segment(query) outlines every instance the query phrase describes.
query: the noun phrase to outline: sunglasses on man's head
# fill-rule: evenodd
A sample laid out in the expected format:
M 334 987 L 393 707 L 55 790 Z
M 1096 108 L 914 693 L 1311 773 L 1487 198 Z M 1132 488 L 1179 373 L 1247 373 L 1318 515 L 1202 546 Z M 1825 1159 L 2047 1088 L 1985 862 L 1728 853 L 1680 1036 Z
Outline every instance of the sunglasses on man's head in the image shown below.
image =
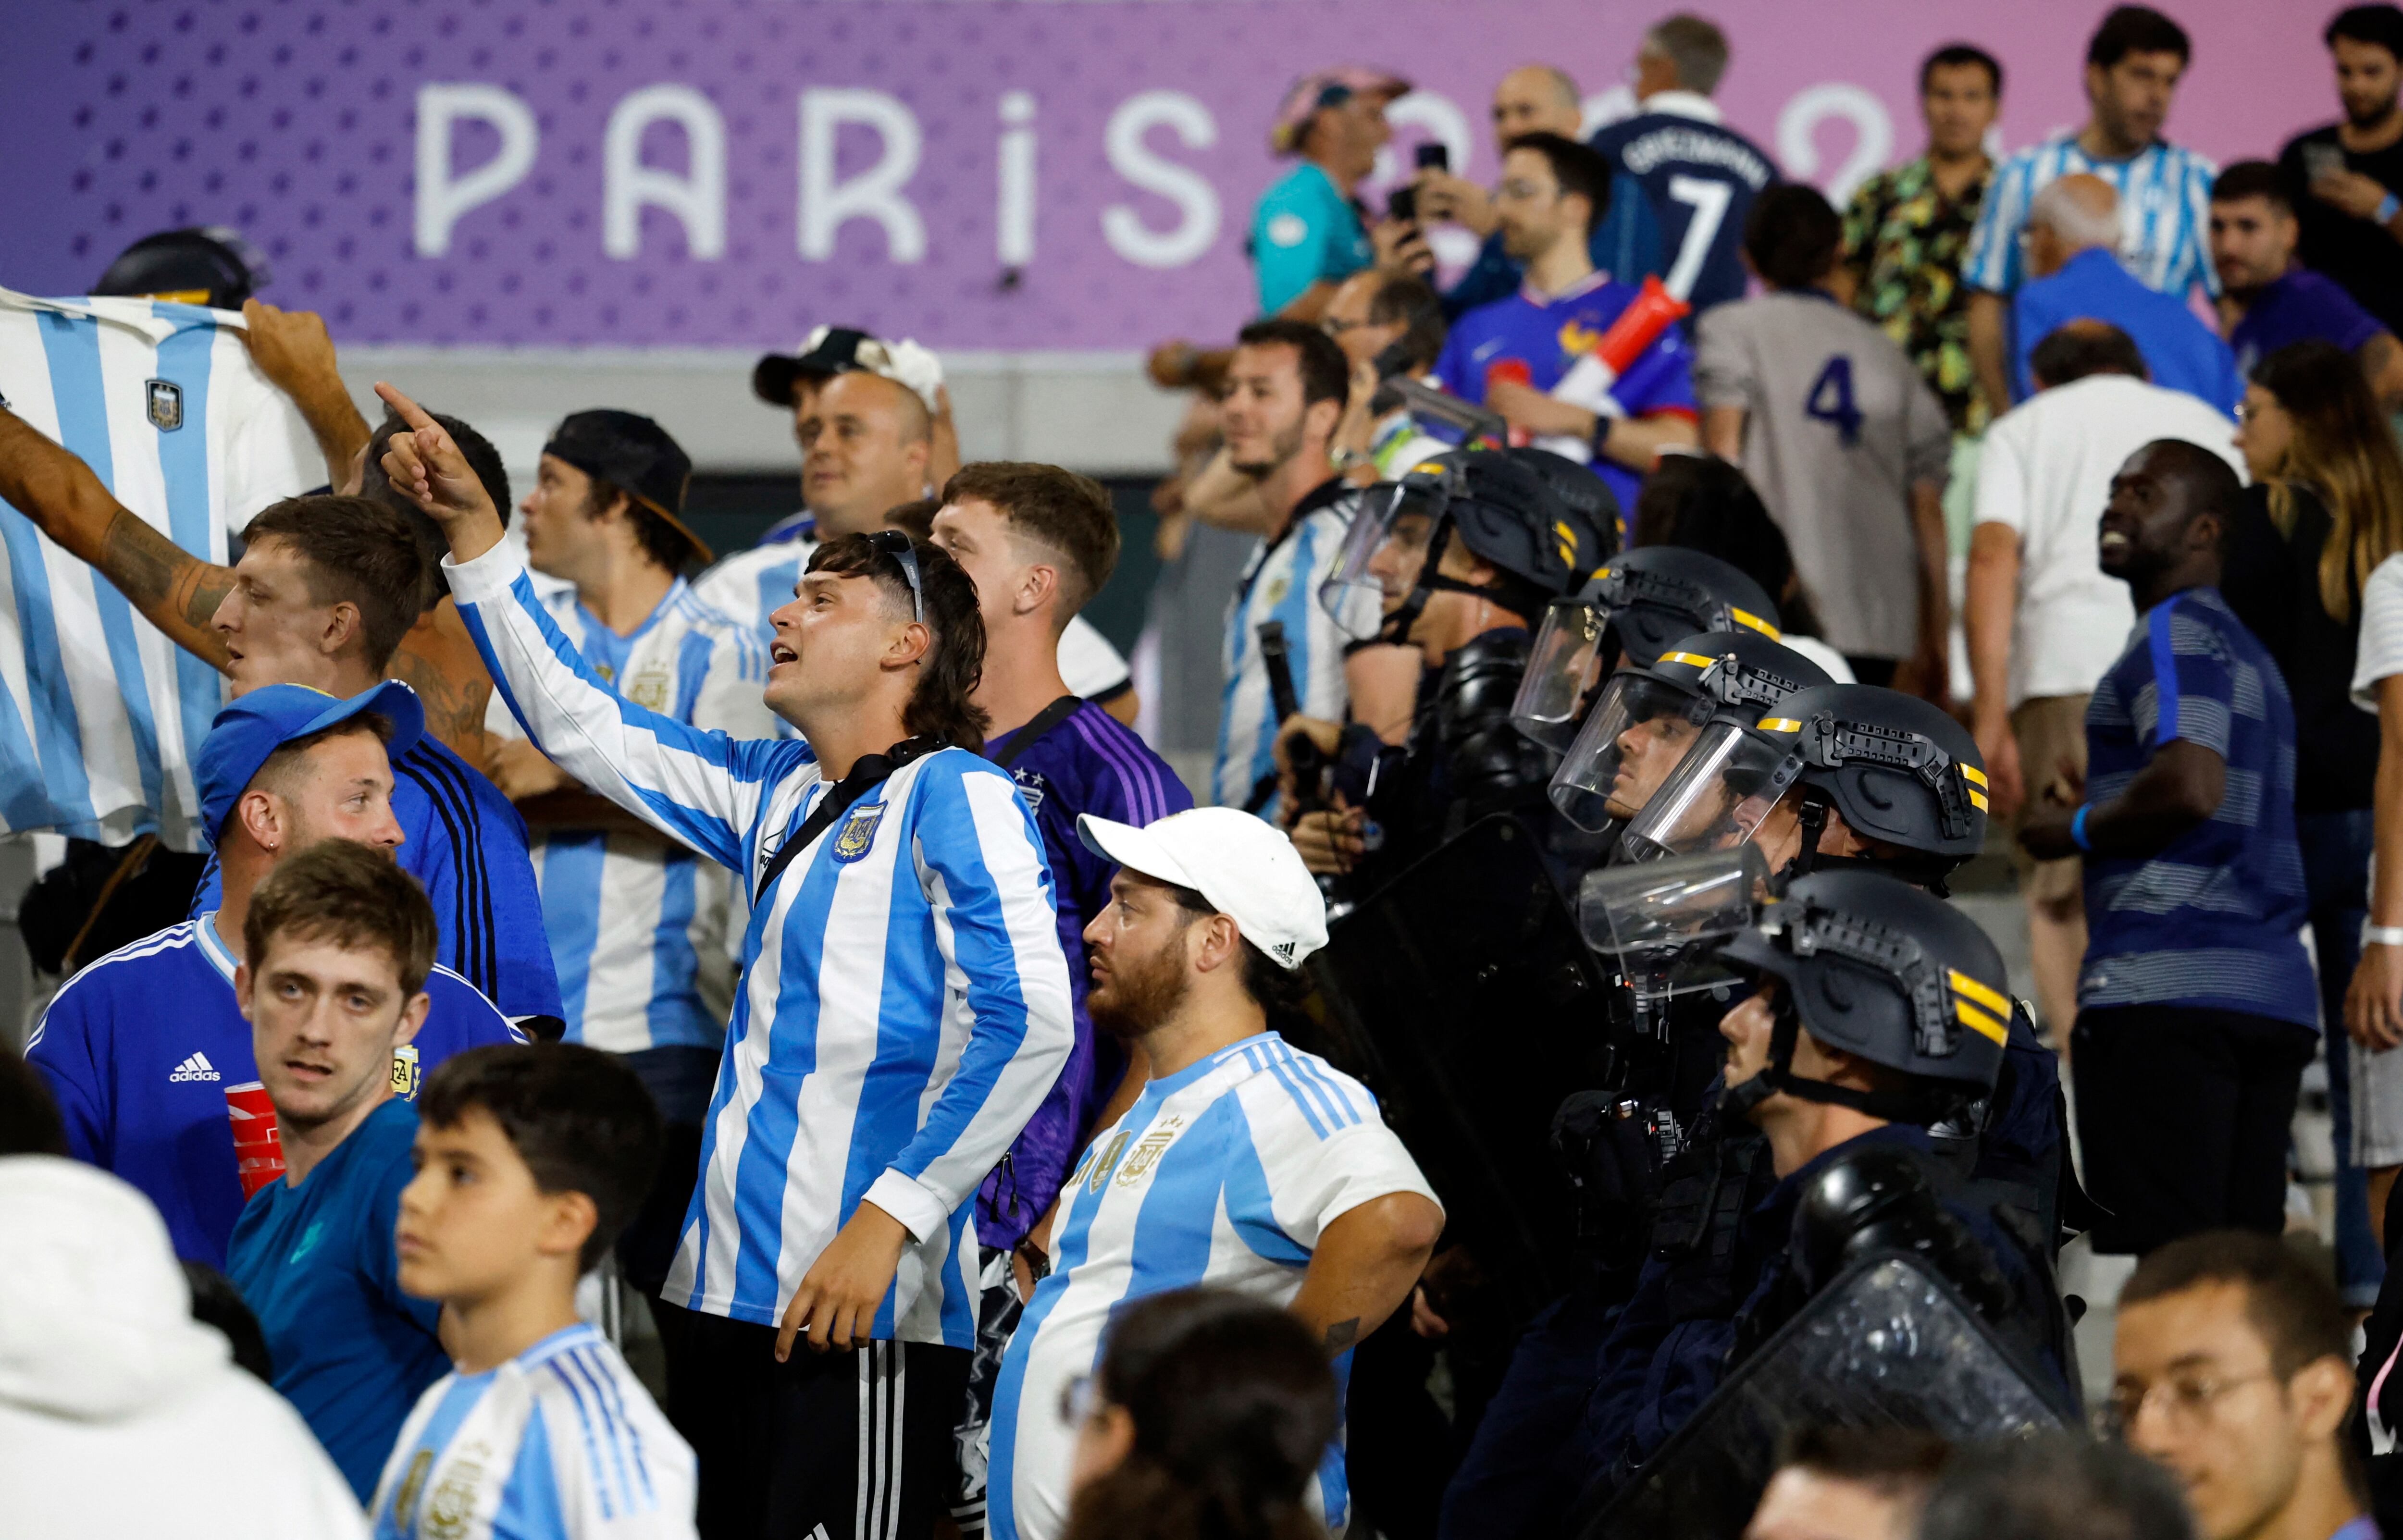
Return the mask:
M 901 568 L 911 593 L 914 620 L 922 624 L 926 620 L 921 570 L 910 535 L 898 530 L 881 530 L 867 534 L 866 539 L 871 548 L 895 557 Z

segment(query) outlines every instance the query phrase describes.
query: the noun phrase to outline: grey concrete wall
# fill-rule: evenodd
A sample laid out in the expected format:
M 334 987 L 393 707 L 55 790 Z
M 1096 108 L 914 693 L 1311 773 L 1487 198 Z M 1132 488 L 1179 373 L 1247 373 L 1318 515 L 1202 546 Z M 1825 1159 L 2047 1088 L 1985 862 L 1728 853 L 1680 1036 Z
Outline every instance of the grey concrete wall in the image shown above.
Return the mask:
M 423 401 L 472 422 L 495 443 L 513 475 L 532 471 L 549 429 L 572 410 L 604 406 L 652 415 L 678 438 L 702 473 L 791 472 L 796 459 L 789 416 L 759 403 L 748 387 L 757 353 L 724 350 L 451 349 L 355 346 L 341 353 L 343 377 L 372 423 L 382 415 L 371 384 L 386 379 Z M 1135 353 L 962 353 L 944 355 L 947 378 L 966 459 L 1029 459 L 1060 464 L 1094 475 L 1153 475 L 1168 468 L 1170 437 L 1184 409 L 1185 397 L 1151 385 Z

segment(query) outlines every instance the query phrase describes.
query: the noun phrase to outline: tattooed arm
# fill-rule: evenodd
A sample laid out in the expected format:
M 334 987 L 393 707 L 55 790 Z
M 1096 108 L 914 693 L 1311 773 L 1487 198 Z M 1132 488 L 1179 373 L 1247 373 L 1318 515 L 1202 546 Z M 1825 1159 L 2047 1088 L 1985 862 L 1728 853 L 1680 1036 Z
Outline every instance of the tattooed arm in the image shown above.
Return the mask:
M 489 779 L 498 782 L 498 756 L 503 740 L 485 731 L 485 718 L 493 687 L 491 677 L 451 598 L 446 594 L 435 606 L 423 613 L 386 666 L 386 676 L 410 685 L 423 701 L 427 730 Z
M 1339 1356 L 1384 1322 L 1411 1294 L 1440 1235 L 1444 1220 L 1440 1207 L 1416 1193 L 1396 1191 L 1343 1212 L 1321 1230 L 1299 1292 L 1288 1308 L 1321 1339 L 1329 1356 Z
M 0 496 L 60 546 L 101 571 L 140 613 L 177 645 L 220 670 L 229 662 L 225 644 L 210 622 L 234 580 L 232 570 L 197 558 L 117 502 L 86 464 L 4 409 L 0 409 Z

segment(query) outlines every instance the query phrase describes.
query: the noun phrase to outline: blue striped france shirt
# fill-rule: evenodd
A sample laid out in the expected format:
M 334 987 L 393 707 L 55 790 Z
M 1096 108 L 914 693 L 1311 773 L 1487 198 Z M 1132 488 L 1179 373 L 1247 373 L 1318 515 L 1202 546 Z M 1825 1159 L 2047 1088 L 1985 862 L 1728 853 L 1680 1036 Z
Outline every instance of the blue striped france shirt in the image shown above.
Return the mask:
M 1319 1058 L 1295 1050 L 1272 1031 L 1248 1037 L 1146 1087 L 1118 1123 L 1096 1134 L 1063 1190 L 1052 1233 L 1053 1271 L 1039 1283 L 1006 1351 L 993 1398 L 988 1516 L 994 1540 L 1053 1540 L 1064 1528 L 1076 1429 L 1061 1421 L 1062 1391 L 1095 1369 L 1114 1311 L 1135 1298 L 1198 1284 L 1224 1287 L 1281 1309 L 1297 1297 L 1323 1231 L 1348 1211 L 1393 1193 L 1436 1197 L 1366 1089 Z M 1340 1431 L 1310 1491 L 1312 1506 L 1340 1536 L 1349 1510 Z M 1348 1375 L 1349 1352 L 1337 1361 L 1339 1379 Z
M 531 829 L 529 843 L 540 887 L 543 924 L 557 969 L 566 1039 L 621 1054 L 660 1047 L 719 1047 L 730 1010 L 736 964 L 728 931 L 743 906 L 729 870 L 682 846 L 667 847 L 627 831 L 543 826 Z M 572 587 L 560 586 L 542 595 L 553 619 L 600 676 L 631 701 L 687 725 L 718 730 L 739 739 L 776 736 L 778 723 L 762 700 L 768 653 L 748 628 L 704 605 L 680 577 L 631 635 L 618 636 L 580 604 Z M 505 736 L 521 730 L 504 703 L 496 713 Z
M 325 483 L 325 465 L 297 409 L 258 372 L 241 339 L 242 316 L 191 305 L 128 298 L 36 299 L 0 288 L 0 405 L 83 460 L 119 503 L 197 558 L 225 564 L 229 535 L 267 505 Z M 0 835 L 45 828 L 113 842 L 154 829 L 173 849 L 198 849 L 200 832 L 189 760 L 225 699 L 216 670 L 174 646 L 100 574 L 53 543 L 16 510 L 0 502 Z
M 375 1540 L 687 1540 L 695 1533 L 696 1459 L 615 1349 L 590 1325 L 579 1324 L 553 1333 L 502 1365 L 477 1374 L 451 1373 L 425 1389 L 409 1416 L 384 1465 L 368 1509 Z
M 2087 711 L 2087 801 L 2097 806 L 2120 795 L 2168 742 L 2182 739 L 2220 756 L 2226 766 L 2222 801 L 2212 816 L 2146 857 L 2086 856 L 2083 885 L 2090 937 L 2078 983 L 2078 1006 L 2186 1006 L 2248 1013 L 2314 1028 L 2318 1010 L 2313 973 L 2299 936 L 2308 904 L 2294 816 L 2297 739 L 2291 699 L 2273 660 L 2214 588 L 2195 588 L 2163 600 L 2139 618 L 2123 654 L 2096 686 Z
M 2217 173 L 2214 163 L 2197 153 L 2159 140 L 2128 160 L 2095 160 L 2085 154 L 2074 132 L 2062 133 L 2008 156 L 1993 175 L 1974 229 L 1961 280 L 1969 286 L 2010 296 L 2028 279 L 2020 239 L 2035 194 L 2063 175 L 2085 172 L 2110 183 L 2118 191 L 2123 236 L 2119 256 L 2125 266 L 2148 286 L 2181 298 L 2199 282 L 2215 298 L 2219 283 L 2207 246 L 2210 187 Z
M 870 1337 L 970 1347 L 975 1334 L 977 1255 L 968 1229 L 976 1189 L 1060 1075 L 1073 1042 L 1069 978 L 1056 933 L 1051 875 L 1035 828 L 1007 771 L 963 749 L 943 749 L 905 765 L 818 835 L 752 907 L 727 1047 L 704 1127 L 701 1181 L 690 1203 L 664 1296 L 698 1311 L 773 1325 L 803 1274 L 863 1200 L 907 1226 L 911 1237 Z M 647 711 L 604 686 L 541 603 L 506 543 L 467 563 L 445 562 L 463 617 L 532 740 L 579 782 L 752 882 L 830 788 L 811 748 L 798 740 L 736 740 Z

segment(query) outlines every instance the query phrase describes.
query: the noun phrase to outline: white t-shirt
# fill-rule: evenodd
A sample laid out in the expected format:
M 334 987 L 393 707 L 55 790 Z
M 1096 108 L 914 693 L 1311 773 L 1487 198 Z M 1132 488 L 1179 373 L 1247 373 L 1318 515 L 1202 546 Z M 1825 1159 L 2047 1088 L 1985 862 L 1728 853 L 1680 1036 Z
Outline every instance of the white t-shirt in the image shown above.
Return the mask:
M 2135 617 L 2127 585 L 2100 571 L 2095 545 L 2111 482 L 2122 464 L 2146 443 L 2163 438 L 2188 440 L 2220 454 L 2243 479 L 2246 466 L 2232 443 L 2233 426 L 2225 416 L 2190 395 L 2117 374 L 2092 376 L 2042 392 L 1994 422 L 1983 440 L 1975 504 L 1975 521 L 2002 524 L 2020 534 L 2021 563 L 2007 700 L 2013 708 L 2026 699 L 2089 694 L 2123 650 Z
M 2403 555 L 2393 555 L 2376 566 L 2363 586 L 2360 630 L 2356 645 L 2356 667 L 2352 687 L 2353 701 L 2361 709 L 2375 714 L 2379 708 L 2377 686 L 2383 678 L 2403 673 Z

